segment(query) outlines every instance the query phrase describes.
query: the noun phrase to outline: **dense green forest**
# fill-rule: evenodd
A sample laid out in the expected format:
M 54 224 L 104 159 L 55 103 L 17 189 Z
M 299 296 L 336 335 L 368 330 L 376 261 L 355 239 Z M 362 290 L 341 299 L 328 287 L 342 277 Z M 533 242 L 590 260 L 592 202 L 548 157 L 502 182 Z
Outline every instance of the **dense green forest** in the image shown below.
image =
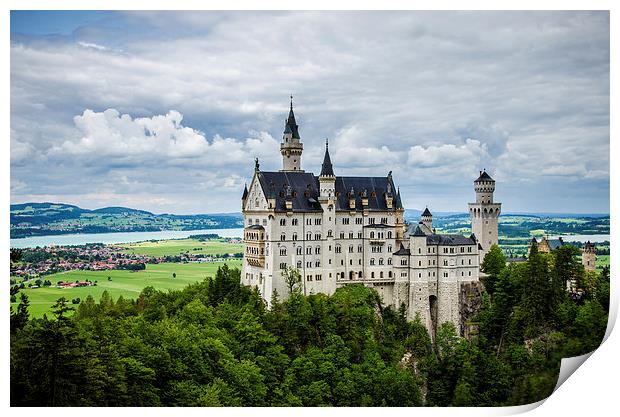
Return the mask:
M 272 309 L 267 309 L 258 292 L 241 286 L 239 269 L 220 268 L 215 276 L 177 291 L 162 292 L 146 287 L 136 300 L 112 300 L 105 292 L 98 302 L 89 296 L 73 313 L 68 300 L 58 299 L 52 318 L 29 319 L 27 297 L 22 295 L 19 307 L 11 313 L 11 406 L 433 406 L 497 406 L 530 403 L 547 397 L 555 387 L 561 358 L 590 352 L 600 344 L 606 328 L 609 303 L 609 268 L 598 274 L 584 272 L 572 246 L 565 246 L 546 256 L 534 249 L 527 263 L 506 265 L 500 249 L 494 246 L 482 265 L 488 275 L 482 307 L 473 324 L 479 330 L 470 341 L 460 337 L 451 323 L 439 325 L 434 341 L 419 320 L 406 321 L 403 308 L 396 310 L 383 306 L 376 291 L 357 284 L 340 288 L 331 296 L 320 294 L 305 296 L 295 290 L 284 302 L 274 293 Z M 574 283 L 581 291 L 568 293 L 566 283 Z

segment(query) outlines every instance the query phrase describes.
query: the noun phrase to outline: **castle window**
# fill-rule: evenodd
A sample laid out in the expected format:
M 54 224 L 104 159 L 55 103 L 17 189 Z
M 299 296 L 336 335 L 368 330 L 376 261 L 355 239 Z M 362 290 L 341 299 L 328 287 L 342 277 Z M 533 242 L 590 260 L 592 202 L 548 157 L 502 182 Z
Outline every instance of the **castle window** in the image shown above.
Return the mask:
M 322 276 L 321 274 L 317 274 L 315 277 L 316 282 L 317 281 L 321 281 L 322 280 Z
M 315 249 L 315 254 L 320 254 L 321 252 L 321 247 L 319 246 L 318 245 Z
M 292 236 L 292 240 L 295 241 L 296 241 L 298 237 L 297 234 L 298 233 L 294 233 Z
M 313 219 L 310 218 L 306 219 L 306 225 L 312 225 L 312 220 Z
M 422 274 L 420 272 L 419 274 L 419 278 L 421 278 Z
M 470 246 L 466 249 L 469 249 L 467 251 L 471 253 L 472 251 L 472 247 Z
M 318 267 L 316 268 L 320 267 L 320 261 L 318 260 L 316 261 L 315 262 L 315 267 Z
M 321 225 L 321 220 L 322 219 L 319 218 L 315 219 L 315 225 Z
M 387 218 L 381 218 L 381 224 L 387 224 L 388 220 Z
M 361 253 L 363 250 L 363 248 L 361 244 L 359 245 L 358 246 L 358 253 Z
M 280 248 L 280 256 L 286 256 L 286 248 Z
M 349 239 L 353 239 L 354 235 L 354 233 L 353 232 L 349 232 Z
M 328 235 L 326 236 L 331 237 L 332 237 L 332 230 L 328 230 Z
M 285 234 L 281 234 L 281 241 L 285 241 L 286 239 Z
M 422 261 L 419 261 L 419 265 L 421 268 Z
M 302 268 L 302 261 L 297 261 L 297 268 Z
M 388 265 L 392 265 L 392 258 L 388 258 L 387 263 Z
M 471 259 L 469 259 L 469 265 L 471 265 Z
M 315 240 L 321 240 L 321 235 L 319 234 L 315 234 Z
M 306 240 L 312 240 L 312 235 L 310 232 L 306 234 Z
M 353 264 L 353 260 L 351 258 L 349 261 L 350 266 L 354 265 Z
M 286 262 L 282 262 L 284 263 L 280 263 L 280 269 L 286 269 L 287 265 Z
M 344 260 L 341 260 L 341 266 L 345 265 L 344 264 Z
M 383 265 L 384 264 L 384 260 L 383 258 L 379 258 L 379 265 Z
M 349 218 L 343 218 L 342 220 L 342 224 L 344 225 L 348 225 L 349 223 Z
M 285 226 L 286 224 L 286 219 L 280 219 L 280 226 Z
M 419 248 L 418 251 L 419 254 L 421 254 L 421 248 Z
M 362 264 L 362 260 L 360 258 L 358 261 L 358 265 L 361 265 Z
M 370 232 L 370 237 L 372 240 L 375 236 L 374 232 Z
M 388 231 L 387 236 L 388 239 L 391 239 L 392 237 L 392 232 L 390 231 Z
M 255 222 L 256 226 L 257 225 L 260 223 L 260 219 L 256 219 Z
M 371 272 L 371 278 L 375 278 L 375 272 L 373 272 L 375 271 Z
M 263 219 L 263 226 L 267 226 L 267 220 L 265 219 Z
M 344 239 L 345 238 L 345 234 L 346 233 L 342 232 L 340 234 L 340 239 Z
M 380 271 L 380 278 L 383 278 L 384 276 L 384 275 L 383 271 Z
M 354 249 L 354 247 L 355 246 L 351 245 L 349 247 L 349 253 L 353 253 Z
M 444 260 L 443 263 L 444 266 L 448 266 L 448 261 L 446 260 Z
M 306 267 L 309 268 L 313 267 L 312 266 L 312 262 L 311 261 L 307 261 L 306 263 Z
M 292 219 L 292 224 L 293 226 L 297 226 L 298 224 L 298 219 Z
M 374 258 L 370 258 L 370 265 L 375 265 L 375 260 Z
M 405 259 L 401 259 L 401 266 L 406 266 L 407 264 L 407 260 Z
M 357 234 L 357 238 L 360 239 L 362 238 L 362 232 L 358 232 Z
M 306 249 L 306 254 L 310 255 L 311 253 L 312 255 L 312 249 L 309 245 Z
M 469 270 L 468 275 L 471 276 L 471 271 L 470 272 Z
M 307 275 L 307 281 L 312 281 L 312 275 Z
M 359 217 L 361 218 L 356 218 L 355 220 L 355 224 L 358 225 L 363 224 L 363 218 Z
M 298 246 L 296 250 L 296 254 L 298 255 L 302 255 L 303 253 L 303 251 L 302 246 Z
M 460 247 L 460 252 L 463 253 L 464 253 L 464 247 Z
M 388 278 L 392 278 L 392 271 L 388 271 Z
M 369 216 L 368 220 L 368 224 L 375 224 L 375 220 L 374 218 L 370 218 Z
M 335 249 L 335 253 L 341 253 L 341 247 L 340 245 L 336 245 Z

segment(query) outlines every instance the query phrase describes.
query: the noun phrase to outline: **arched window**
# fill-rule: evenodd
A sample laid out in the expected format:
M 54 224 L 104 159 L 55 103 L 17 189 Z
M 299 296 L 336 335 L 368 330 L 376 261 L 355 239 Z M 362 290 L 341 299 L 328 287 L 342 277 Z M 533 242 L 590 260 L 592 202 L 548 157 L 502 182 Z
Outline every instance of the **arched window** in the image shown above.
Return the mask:
M 297 261 L 297 268 L 302 268 L 302 261 Z
M 285 226 L 286 224 L 286 219 L 280 219 L 280 226 Z
M 387 235 L 388 239 L 391 239 L 392 237 L 392 232 L 390 231 L 388 231 Z
M 315 254 L 320 254 L 321 252 L 321 248 L 320 246 L 316 246 L 315 250 Z
M 339 244 L 335 246 L 335 253 L 341 253 L 341 247 Z
M 375 235 L 373 231 L 370 232 L 370 237 L 371 239 L 374 238 Z
M 284 247 L 282 248 L 280 248 L 280 255 L 282 256 L 286 256 L 286 248 Z
M 303 250 L 301 246 L 298 246 L 296 250 L 297 255 L 301 255 L 303 254 Z
M 388 258 L 387 263 L 388 265 L 392 265 L 392 258 Z
M 383 258 L 379 258 L 379 265 L 383 265 L 384 263 L 384 262 Z
M 384 276 L 384 275 L 383 271 L 380 271 L 380 278 L 383 278 Z
M 375 260 L 374 258 L 370 258 L 370 265 L 375 265 Z
M 306 254 L 310 255 L 311 253 L 312 255 L 312 247 L 308 246 L 306 249 Z

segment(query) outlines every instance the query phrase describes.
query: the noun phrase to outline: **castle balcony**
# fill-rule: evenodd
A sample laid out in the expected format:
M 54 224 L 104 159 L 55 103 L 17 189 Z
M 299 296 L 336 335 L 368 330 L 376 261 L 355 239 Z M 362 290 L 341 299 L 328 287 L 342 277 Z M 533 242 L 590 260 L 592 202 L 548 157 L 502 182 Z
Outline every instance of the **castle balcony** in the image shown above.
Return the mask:
M 254 225 L 244 228 L 244 256 L 245 260 L 249 265 L 262 268 L 265 264 L 265 231 L 263 226 L 257 225 Z

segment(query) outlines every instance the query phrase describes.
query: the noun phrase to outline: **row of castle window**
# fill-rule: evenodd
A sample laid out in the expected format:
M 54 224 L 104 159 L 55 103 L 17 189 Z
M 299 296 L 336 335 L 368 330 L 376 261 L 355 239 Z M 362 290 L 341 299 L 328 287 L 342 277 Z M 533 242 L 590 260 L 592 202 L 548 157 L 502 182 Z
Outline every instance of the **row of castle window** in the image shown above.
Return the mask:
M 246 232 L 245 235 L 245 239 L 248 240 L 263 240 L 264 238 L 264 234 L 262 233 L 250 232 Z
M 251 255 L 264 255 L 264 248 L 261 248 L 259 252 L 258 248 L 247 246 L 246 247 L 246 254 Z
M 317 281 L 321 281 L 322 279 L 322 275 L 320 274 L 316 274 L 318 275 L 314 275 L 314 279 Z M 307 275 L 306 278 L 307 281 L 313 281 L 313 275 Z
M 322 225 L 322 218 L 306 218 L 306 225 L 312 225 L 314 219 L 314 225 Z M 260 225 L 260 219 L 256 219 L 248 218 L 247 222 L 250 227 L 253 224 Z M 350 218 L 346 217 L 342 219 L 342 225 L 350 225 Z M 363 225 L 363 218 L 355 218 L 355 225 Z M 298 226 L 298 218 L 291 219 L 291 226 Z M 286 219 L 282 218 L 279 222 L 280 226 L 286 226 Z M 388 224 L 388 218 L 381 218 L 380 220 L 381 224 Z M 368 218 L 368 224 L 375 224 L 375 218 Z M 263 219 L 262 224 L 267 227 L 267 219 Z M 331 222 L 331 216 L 330 219 Z
M 384 260 L 383 258 L 379 258 L 378 261 L 378 265 L 384 265 Z M 375 265 L 375 258 L 370 258 L 370 265 L 373 266 Z M 387 260 L 387 265 L 392 265 L 392 260 L 393 259 L 389 258 Z

